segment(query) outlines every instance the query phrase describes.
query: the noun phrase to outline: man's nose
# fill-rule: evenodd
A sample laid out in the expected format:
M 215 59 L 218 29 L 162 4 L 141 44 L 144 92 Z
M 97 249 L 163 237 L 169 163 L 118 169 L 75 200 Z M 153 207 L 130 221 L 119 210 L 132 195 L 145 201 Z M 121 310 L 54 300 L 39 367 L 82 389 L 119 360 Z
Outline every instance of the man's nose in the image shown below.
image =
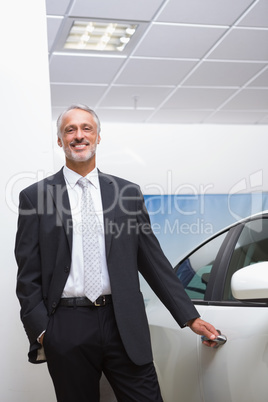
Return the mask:
M 80 140 L 84 138 L 84 133 L 82 129 L 80 128 L 79 127 L 76 131 L 76 139 L 79 139 Z

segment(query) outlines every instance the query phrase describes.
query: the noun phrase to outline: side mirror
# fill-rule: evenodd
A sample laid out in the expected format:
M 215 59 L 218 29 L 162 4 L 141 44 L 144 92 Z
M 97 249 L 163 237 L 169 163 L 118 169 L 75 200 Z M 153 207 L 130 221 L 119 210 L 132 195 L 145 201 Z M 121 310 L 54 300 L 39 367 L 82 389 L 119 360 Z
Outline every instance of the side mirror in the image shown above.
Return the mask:
M 259 300 L 264 299 L 268 300 L 268 261 L 260 262 L 243 268 L 234 273 L 231 280 L 231 287 L 232 293 L 235 298 L 239 300 Z

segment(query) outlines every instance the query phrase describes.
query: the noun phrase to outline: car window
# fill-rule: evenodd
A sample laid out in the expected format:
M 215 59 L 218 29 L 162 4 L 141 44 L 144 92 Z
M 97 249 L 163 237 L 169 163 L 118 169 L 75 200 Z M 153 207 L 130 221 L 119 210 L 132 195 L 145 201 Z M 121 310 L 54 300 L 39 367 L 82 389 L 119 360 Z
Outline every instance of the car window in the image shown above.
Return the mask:
M 256 219 L 245 224 L 234 249 L 230 262 L 224 288 L 224 293 L 223 300 L 234 300 L 231 291 L 231 278 L 234 273 L 238 270 L 246 266 L 263 261 L 268 261 L 268 219 Z
M 192 299 L 204 300 L 204 298 L 210 273 L 219 250 L 225 238 L 228 231 L 226 231 L 206 243 L 191 254 L 185 259 L 175 267 L 175 271 L 178 277 L 181 281 L 188 295 Z

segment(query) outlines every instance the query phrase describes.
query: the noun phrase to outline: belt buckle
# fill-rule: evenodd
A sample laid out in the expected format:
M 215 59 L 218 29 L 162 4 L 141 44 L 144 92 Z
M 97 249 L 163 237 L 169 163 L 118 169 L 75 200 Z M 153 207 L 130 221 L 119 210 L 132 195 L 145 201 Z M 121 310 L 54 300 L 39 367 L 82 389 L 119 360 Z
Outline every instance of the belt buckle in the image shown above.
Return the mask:
M 94 303 L 94 304 L 96 307 L 103 306 L 106 304 L 105 301 L 105 296 L 102 296 L 102 303 L 100 304 L 101 303 L 97 303 L 97 299 Z

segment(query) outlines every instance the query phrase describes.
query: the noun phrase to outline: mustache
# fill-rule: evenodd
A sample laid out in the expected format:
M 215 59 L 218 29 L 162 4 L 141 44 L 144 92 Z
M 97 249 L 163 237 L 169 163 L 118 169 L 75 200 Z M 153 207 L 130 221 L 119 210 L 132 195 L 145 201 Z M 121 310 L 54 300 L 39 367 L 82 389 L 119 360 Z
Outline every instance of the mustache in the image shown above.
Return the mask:
M 70 145 L 74 145 L 81 144 L 79 145 L 83 144 L 86 145 L 90 145 L 89 141 L 87 141 L 83 139 L 79 140 L 78 139 L 74 139 L 70 144 Z

